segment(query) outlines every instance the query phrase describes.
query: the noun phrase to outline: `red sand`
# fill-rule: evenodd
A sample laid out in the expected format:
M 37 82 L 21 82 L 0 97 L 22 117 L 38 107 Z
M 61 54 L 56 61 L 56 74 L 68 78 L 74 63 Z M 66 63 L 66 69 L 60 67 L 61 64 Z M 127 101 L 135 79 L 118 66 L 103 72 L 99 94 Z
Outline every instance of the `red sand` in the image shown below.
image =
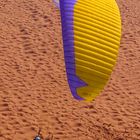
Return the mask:
M 39 127 L 42 127 L 42 135 L 45 137 L 50 132 L 54 134 L 54 140 L 140 140 L 140 67 L 140 0 L 117 0 L 118 3 L 121 10 L 123 28 L 123 32 L 120 50 L 117 64 L 112 75 L 111 79 L 105 89 L 96 100 L 90 103 L 76 101 L 71 95 L 66 79 L 65 68 L 64 63 L 62 42 L 60 20 L 59 9 L 58 11 L 50 0 L 1 0 L 0 3 L 0 125 L 0 140 L 32 140 L 37 133 Z

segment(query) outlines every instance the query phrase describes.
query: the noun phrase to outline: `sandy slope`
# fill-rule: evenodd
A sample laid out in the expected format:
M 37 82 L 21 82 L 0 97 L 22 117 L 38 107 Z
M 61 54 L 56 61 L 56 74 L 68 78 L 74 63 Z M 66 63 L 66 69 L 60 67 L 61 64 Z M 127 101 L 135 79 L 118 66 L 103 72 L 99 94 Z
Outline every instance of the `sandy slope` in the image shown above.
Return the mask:
M 61 34 L 60 17 L 59 12 L 52 3 L 51 0 L 1 0 L 0 3 L 0 140 L 32 140 L 36 134 L 39 127 L 42 127 L 42 134 L 44 137 L 51 131 L 54 135 L 54 140 L 140 140 L 140 59 L 140 0 L 118 0 L 118 3 L 121 10 L 123 25 L 123 32 L 121 46 L 117 65 L 113 73 L 110 81 L 104 91 L 96 100 L 91 103 L 80 102 L 73 99 L 66 81 Z

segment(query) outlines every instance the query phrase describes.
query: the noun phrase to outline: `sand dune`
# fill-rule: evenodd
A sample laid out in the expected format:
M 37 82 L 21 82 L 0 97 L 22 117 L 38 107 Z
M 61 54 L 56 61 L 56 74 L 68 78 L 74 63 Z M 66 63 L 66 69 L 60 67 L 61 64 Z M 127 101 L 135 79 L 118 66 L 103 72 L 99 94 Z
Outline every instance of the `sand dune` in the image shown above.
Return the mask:
M 140 0 L 117 0 L 118 3 L 121 10 L 123 29 L 121 44 L 118 61 L 110 80 L 104 91 L 97 97 L 95 101 L 88 103 L 75 100 L 72 96 L 69 89 L 66 78 L 63 53 L 59 10 L 53 4 L 50 0 L 1 0 L 0 3 L 0 125 L 0 140 L 32 140 L 37 133 L 40 126 L 42 129 L 42 134 L 44 138 L 51 132 L 54 136 L 54 140 L 140 140 L 140 8 Z

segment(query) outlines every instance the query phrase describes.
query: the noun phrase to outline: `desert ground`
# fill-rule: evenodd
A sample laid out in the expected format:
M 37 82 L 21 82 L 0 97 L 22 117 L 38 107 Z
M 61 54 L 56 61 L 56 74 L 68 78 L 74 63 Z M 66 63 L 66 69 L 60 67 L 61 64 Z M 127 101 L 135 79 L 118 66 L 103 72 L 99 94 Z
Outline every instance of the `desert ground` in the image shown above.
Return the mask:
M 140 0 L 116 0 L 120 9 L 122 20 L 122 36 L 117 63 L 111 76 L 110 80 L 102 93 L 93 101 L 89 103 L 84 101 L 79 101 L 74 99 L 71 94 L 67 81 L 64 59 L 61 28 L 60 11 L 55 6 L 52 0 L 0 0 L 0 140 L 32 140 L 37 133 L 39 128 L 43 128 L 41 132 L 43 139 L 51 132 L 54 136 L 54 140 L 140 140 Z

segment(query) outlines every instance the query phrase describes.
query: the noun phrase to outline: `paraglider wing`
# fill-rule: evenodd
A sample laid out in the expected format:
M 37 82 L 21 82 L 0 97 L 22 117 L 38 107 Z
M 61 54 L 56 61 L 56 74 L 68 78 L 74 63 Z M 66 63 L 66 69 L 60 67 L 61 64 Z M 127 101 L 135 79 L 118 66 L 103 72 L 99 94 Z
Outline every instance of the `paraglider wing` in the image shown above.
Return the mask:
M 120 13 L 117 5 L 115 0 L 60 0 L 60 8 L 62 25 L 62 29 L 64 52 L 65 62 L 68 82 L 73 96 L 79 100 L 86 100 L 90 101 L 94 99 L 103 89 L 109 79 L 117 58 L 120 41 L 121 33 L 121 22 Z

